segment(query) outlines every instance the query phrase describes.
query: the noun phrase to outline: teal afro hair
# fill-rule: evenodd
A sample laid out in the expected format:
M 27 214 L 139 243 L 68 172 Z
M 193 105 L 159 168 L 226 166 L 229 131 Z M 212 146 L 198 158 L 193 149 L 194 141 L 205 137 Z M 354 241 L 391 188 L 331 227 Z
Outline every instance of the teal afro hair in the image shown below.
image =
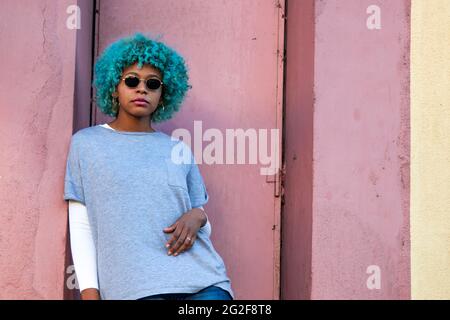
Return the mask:
M 144 64 L 148 64 L 160 70 L 162 74 L 163 87 L 162 96 L 162 102 L 164 105 L 164 110 L 159 106 L 154 112 L 151 117 L 151 121 L 155 123 L 170 119 L 175 112 L 179 111 L 180 106 L 188 90 L 193 87 L 188 82 L 189 78 L 186 65 L 184 59 L 173 49 L 163 43 L 145 36 L 138 32 L 131 36 L 119 39 L 108 46 L 103 52 L 97 60 L 95 64 L 95 72 L 93 84 L 96 90 L 96 104 L 103 113 L 116 118 L 118 110 L 113 110 L 112 95 L 120 81 L 121 76 L 124 69 L 129 66 L 137 63 L 140 69 Z

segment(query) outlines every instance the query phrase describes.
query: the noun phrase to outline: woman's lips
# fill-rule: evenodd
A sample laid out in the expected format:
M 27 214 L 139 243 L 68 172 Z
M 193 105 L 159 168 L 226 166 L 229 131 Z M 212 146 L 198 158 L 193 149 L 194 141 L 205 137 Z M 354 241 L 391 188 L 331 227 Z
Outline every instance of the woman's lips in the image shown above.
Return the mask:
M 144 106 L 144 107 L 148 105 L 148 102 L 143 100 L 133 100 L 132 102 L 139 106 Z

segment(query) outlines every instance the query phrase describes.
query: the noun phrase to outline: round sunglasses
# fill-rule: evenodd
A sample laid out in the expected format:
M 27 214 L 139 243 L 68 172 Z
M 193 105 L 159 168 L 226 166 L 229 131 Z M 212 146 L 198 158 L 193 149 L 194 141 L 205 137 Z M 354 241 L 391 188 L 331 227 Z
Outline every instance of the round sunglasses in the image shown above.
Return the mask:
M 125 83 L 126 86 L 130 88 L 134 88 L 138 87 L 139 83 L 142 81 L 144 81 L 147 88 L 147 89 L 152 90 L 156 90 L 160 88 L 163 84 L 163 82 L 156 78 L 141 79 L 136 76 L 132 75 L 130 75 L 123 78 L 122 79 Z

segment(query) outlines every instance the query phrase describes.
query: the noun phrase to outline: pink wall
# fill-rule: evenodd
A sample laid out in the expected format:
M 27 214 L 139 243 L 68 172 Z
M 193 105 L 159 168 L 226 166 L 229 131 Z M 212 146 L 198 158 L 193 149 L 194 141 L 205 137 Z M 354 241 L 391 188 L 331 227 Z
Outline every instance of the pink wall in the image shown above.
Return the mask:
M 66 155 L 72 131 L 72 122 L 74 86 L 75 30 L 66 29 L 66 8 L 77 1 L 23 1 L 3 0 L 0 18 L 3 26 L 15 26 L 0 29 L 0 63 L 3 75 L 0 79 L 0 145 L 2 149 L 0 156 L 0 289 L 0 299 L 59 299 L 63 298 L 64 278 L 64 265 L 67 219 L 67 206 L 62 197 Z
M 286 127 L 287 189 L 283 229 L 284 249 L 284 294 L 286 298 L 307 298 L 309 289 L 311 299 L 410 299 L 409 206 L 409 22 L 410 1 L 376 1 L 381 10 L 382 29 L 370 31 L 366 26 L 366 8 L 375 2 L 358 0 L 344 1 L 315 1 L 314 16 L 315 46 L 310 45 L 313 25 L 310 21 L 312 2 L 288 2 L 287 104 Z M 381 289 L 368 290 L 366 282 L 370 275 L 365 272 L 370 265 L 379 266 L 381 273 Z M 314 67 L 309 64 L 314 53 Z
M 366 28 L 367 8 L 374 1 L 358 0 L 292 0 L 288 3 L 285 135 L 287 178 L 282 230 L 281 294 L 286 299 L 403 299 L 410 298 L 409 231 L 409 0 L 377 0 L 381 9 L 382 29 L 370 31 Z M 77 1 L 22 1 L 3 0 L 0 15 L 2 23 L 15 28 L 0 28 L 0 64 L 8 77 L 0 77 L 0 229 L 0 299 L 59 299 L 63 297 L 67 234 L 67 205 L 62 199 L 65 164 L 73 123 L 75 75 L 76 30 L 66 29 L 67 7 Z M 184 50 L 192 60 L 193 80 L 213 70 L 216 74 L 246 53 L 245 73 L 232 75 L 245 84 L 250 84 L 247 89 L 225 91 L 222 108 L 217 102 L 217 91 L 227 87 L 225 76 L 202 86 L 217 84 L 208 96 L 192 94 L 189 103 L 195 108 L 211 108 L 207 113 L 212 127 L 221 128 L 230 123 L 237 127 L 274 127 L 276 83 L 271 83 L 261 96 L 260 87 L 251 85 L 267 77 L 267 66 L 276 67 L 274 51 L 278 19 L 273 4 L 257 14 L 250 4 L 230 5 L 230 11 L 246 33 L 241 43 L 230 36 L 229 44 L 235 55 L 222 51 L 223 64 L 213 63 L 221 47 L 203 45 L 216 37 L 212 30 L 208 39 L 183 30 L 203 30 L 208 21 L 224 15 L 220 7 L 205 7 L 193 1 L 205 19 L 194 18 L 196 29 L 183 28 L 170 42 L 176 43 L 193 36 Z M 254 257 L 271 256 L 273 241 L 261 246 L 259 242 L 272 228 L 272 223 L 261 224 L 261 232 L 249 240 L 244 228 L 237 230 L 234 220 L 246 227 L 241 212 L 253 212 L 254 204 L 237 199 L 231 188 L 213 187 L 213 170 L 203 165 L 206 180 L 210 180 L 211 194 L 217 201 L 209 203 L 212 221 L 219 226 L 213 232 L 219 250 L 230 265 L 231 278 L 239 280 L 238 297 L 276 297 L 275 260 L 267 260 L 263 281 L 254 281 Z M 244 175 L 237 170 L 234 176 L 243 190 L 252 192 L 251 199 L 260 197 L 270 203 L 257 203 L 263 208 L 273 208 L 273 186 L 257 180 L 238 180 Z M 366 268 L 375 264 L 381 269 L 381 290 L 368 290 Z M 257 97 L 258 107 L 274 111 L 256 125 L 251 107 Z M 250 220 L 272 222 L 275 212 L 267 210 L 265 219 L 259 219 L 258 209 Z M 78 94 L 80 106 L 86 98 L 82 89 L 86 82 L 81 81 Z M 225 213 L 219 204 L 231 201 L 233 206 Z M 258 41 L 252 40 L 256 31 L 250 28 L 256 20 L 258 29 Z M 229 104 L 227 97 L 238 97 L 241 104 Z M 78 108 L 78 116 L 86 121 L 86 109 Z M 230 177 L 230 167 L 214 178 Z M 158 23 L 141 20 L 142 27 Z M 86 55 L 85 45 L 79 43 L 80 53 Z M 179 117 L 175 125 L 188 127 Z M 247 111 L 248 115 L 238 119 L 233 116 Z M 224 114 L 219 112 L 233 106 L 237 108 Z M 265 53 L 260 57 L 251 56 L 251 52 Z M 81 67 L 78 76 L 88 77 Z M 248 47 L 257 45 L 260 51 L 252 51 Z M 261 12 L 271 19 L 261 19 Z M 207 52 L 206 58 L 196 52 Z M 241 261 L 235 261 L 235 256 L 243 257 Z M 201 81 L 193 87 L 202 88 Z M 212 61 L 207 67 L 202 61 Z M 251 266 L 242 270 L 241 265 Z

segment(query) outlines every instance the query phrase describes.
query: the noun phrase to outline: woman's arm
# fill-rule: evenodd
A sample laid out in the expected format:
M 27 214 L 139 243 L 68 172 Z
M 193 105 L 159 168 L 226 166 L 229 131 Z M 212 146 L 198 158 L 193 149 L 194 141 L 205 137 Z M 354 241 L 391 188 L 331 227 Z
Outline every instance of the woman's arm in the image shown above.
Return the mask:
M 70 200 L 69 203 L 69 216 L 70 238 L 72 257 L 82 299 L 85 300 L 99 300 L 100 298 L 98 286 L 96 255 L 96 251 L 91 228 L 89 222 L 86 206 L 79 202 Z

